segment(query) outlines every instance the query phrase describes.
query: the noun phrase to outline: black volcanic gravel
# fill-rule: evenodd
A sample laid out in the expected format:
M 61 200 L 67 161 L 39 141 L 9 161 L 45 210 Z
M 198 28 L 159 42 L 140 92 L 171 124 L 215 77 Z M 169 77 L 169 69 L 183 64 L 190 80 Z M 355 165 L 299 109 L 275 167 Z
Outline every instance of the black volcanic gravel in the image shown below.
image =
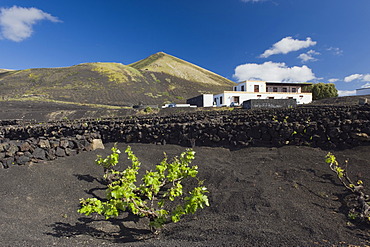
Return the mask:
M 324 158 L 327 152 L 320 149 L 290 146 L 279 148 L 252 147 L 234 151 L 222 148 L 195 147 L 196 158 L 193 164 L 199 165 L 199 177 L 204 180 L 210 192 L 209 196 L 211 206 L 192 215 L 186 216 L 181 222 L 168 224 L 158 235 L 151 234 L 148 230 L 145 219 L 135 220 L 131 217 L 121 217 L 121 220 L 105 220 L 99 216 L 86 217 L 76 212 L 79 206 L 79 198 L 104 195 L 104 186 L 98 182 L 103 172 L 94 163 L 97 154 L 108 155 L 113 144 L 106 144 L 106 149 L 82 153 L 76 156 L 61 158 L 51 162 L 40 163 L 30 166 L 16 166 L 11 169 L 0 169 L 0 246 L 345 246 L 354 245 L 363 246 L 370 245 L 370 228 L 348 220 L 346 203 L 350 197 L 325 163 Z M 362 179 L 366 187 L 370 189 L 370 157 L 369 146 L 334 152 L 339 160 L 349 159 L 349 169 L 353 179 Z M 131 144 L 132 149 L 142 162 L 142 168 L 151 169 L 152 165 L 162 160 L 164 151 L 171 157 L 181 154 L 186 148 L 172 145 Z M 120 161 L 127 164 L 126 158 L 123 153 Z M 119 144 L 122 152 L 128 144 Z

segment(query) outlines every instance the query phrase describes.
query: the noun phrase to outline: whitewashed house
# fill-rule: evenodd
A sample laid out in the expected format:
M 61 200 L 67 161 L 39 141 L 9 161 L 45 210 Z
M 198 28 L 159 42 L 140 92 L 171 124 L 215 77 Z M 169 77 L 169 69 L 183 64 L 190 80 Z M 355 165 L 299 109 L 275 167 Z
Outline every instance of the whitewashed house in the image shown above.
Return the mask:
M 225 91 L 222 93 L 213 96 L 213 104 L 216 106 L 226 106 L 239 105 L 243 103 L 244 101 L 252 99 L 295 99 L 298 104 L 306 104 L 312 102 L 312 93 L 302 90 L 303 86 L 308 86 L 313 83 L 291 82 L 280 82 L 274 81 L 270 82 L 266 81 L 252 81 L 250 80 L 239 83 L 233 87 L 233 91 Z

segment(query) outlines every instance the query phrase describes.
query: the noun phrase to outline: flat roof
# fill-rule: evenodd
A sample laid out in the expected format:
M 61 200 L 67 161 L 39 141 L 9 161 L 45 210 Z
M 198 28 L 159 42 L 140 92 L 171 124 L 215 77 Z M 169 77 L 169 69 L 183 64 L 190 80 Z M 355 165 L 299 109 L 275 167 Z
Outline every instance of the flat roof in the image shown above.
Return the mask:
M 254 80 L 245 80 L 247 81 L 242 81 L 237 83 L 237 84 L 249 82 L 264 82 L 266 81 Z
M 370 89 L 370 87 L 366 87 L 366 88 L 355 89 L 358 90 L 363 90 Z
M 266 81 L 266 84 L 281 84 L 288 85 L 292 84 L 297 85 L 311 85 L 314 83 L 304 82 L 270 82 Z
M 268 81 L 252 80 L 247 80 L 245 81 L 240 82 L 237 84 L 252 82 L 265 82 L 267 84 L 295 84 L 307 85 L 311 85 L 314 83 L 306 82 L 297 82 L 281 81 Z

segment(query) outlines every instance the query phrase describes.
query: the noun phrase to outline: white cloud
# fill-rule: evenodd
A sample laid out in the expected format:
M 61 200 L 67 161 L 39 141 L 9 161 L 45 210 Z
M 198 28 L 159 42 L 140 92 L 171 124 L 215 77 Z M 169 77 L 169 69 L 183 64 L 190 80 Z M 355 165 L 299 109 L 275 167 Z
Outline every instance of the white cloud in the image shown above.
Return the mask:
M 320 53 L 313 50 L 308 51 L 307 53 L 303 53 L 298 56 L 299 60 L 300 58 L 302 63 L 310 61 L 317 61 L 318 59 L 313 56 L 318 55 L 320 55 Z
M 356 80 L 364 81 L 366 82 L 370 82 L 370 74 L 352 74 L 352 75 L 345 77 L 344 80 L 346 82 L 350 82 Z
M 33 25 L 42 20 L 48 20 L 54 22 L 61 22 L 57 17 L 55 17 L 36 8 L 26 8 L 14 6 L 10 8 L 0 8 L 0 38 L 11 40 L 17 42 L 23 41 L 24 39 L 28 38 L 32 35 L 33 31 Z
M 365 74 L 367 75 L 363 75 L 362 81 L 370 82 L 370 74 Z
M 345 77 L 344 80 L 346 82 L 351 82 L 351 81 L 360 79 L 362 76 L 361 74 L 352 74 L 352 75 Z
M 240 0 L 243 2 L 261 2 L 265 0 L 263 0 Z
M 351 96 L 356 95 L 356 90 L 347 91 L 345 90 L 338 90 L 338 96 L 340 97 L 347 96 Z
M 270 61 L 262 64 L 257 64 L 253 63 L 240 65 L 235 68 L 235 72 L 234 76 L 238 81 L 242 81 L 252 79 L 256 79 L 268 81 L 308 81 L 316 78 L 312 70 L 305 65 L 301 67 L 296 66 L 292 67 L 287 67 L 285 63 L 275 63 Z
M 339 49 L 341 48 L 333 47 L 331 47 L 326 50 L 330 51 L 333 55 L 341 55 L 343 54 L 343 50 Z
M 305 39 L 307 40 L 300 40 L 294 39 L 291 37 L 286 37 L 276 43 L 269 49 L 264 52 L 260 57 L 265 58 L 266 58 L 272 55 L 279 54 L 286 54 L 290 52 L 297 51 L 301 49 L 316 45 L 318 43 L 315 41 L 311 41 L 313 40 L 309 37 Z
M 370 83 L 367 83 L 363 85 L 362 84 L 361 88 L 369 88 L 370 87 Z
M 336 78 L 333 78 L 328 80 L 331 84 L 332 83 L 339 81 L 340 80 Z

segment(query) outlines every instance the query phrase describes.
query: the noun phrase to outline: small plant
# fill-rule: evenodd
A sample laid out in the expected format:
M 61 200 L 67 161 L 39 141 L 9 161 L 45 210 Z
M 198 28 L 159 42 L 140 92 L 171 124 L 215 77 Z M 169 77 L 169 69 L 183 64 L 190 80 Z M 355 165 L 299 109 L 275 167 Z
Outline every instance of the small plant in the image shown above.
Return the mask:
M 144 110 L 145 113 L 152 113 L 154 110 L 149 106 L 147 106 Z
M 153 108 L 149 106 L 146 107 L 138 112 L 138 114 L 143 114 L 143 115 L 147 114 L 158 113 L 159 111 L 159 109 L 157 108 Z
M 172 163 L 168 163 L 166 154 L 161 163 L 157 165 L 155 171 L 146 171 L 141 184 L 137 185 L 137 176 L 141 164 L 128 145 L 125 152 L 132 164 L 123 171 L 118 171 L 113 168 L 118 163 L 120 152 L 114 145 L 111 154 L 104 158 L 100 156 L 96 159 L 96 164 L 104 168 L 104 177 L 108 184 L 106 192 L 107 198 L 104 202 L 96 198 L 80 199 L 81 207 L 77 212 L 87 215 L 93 213 L 97 213 L 106 217 L 106 219 L 117 216 L 124 211 L 129 211 L 141 217 L 148 217 L 150 221 L 150 226 L 152 230 L 158 228 L 171 221 L 178 222 L 182 216 L 190 213 L 194 214 L 199 209 L 209 205 L 207 194 L 207 188 L 203 186 L 203 181 L 199 181 L 196 177 L 198 173 L 198 166 L 189 166 L 191 162 L 195 157 L 195 153 L 192 149 L 188 149 L 179 156 L 181 157 L 175 157 Z M 183 190 L 183 181 L 187 178 L 193 178 L 198 180 L 198 186 L 187 193 Z
M 185 98 L 181 96 L 175 96 L 175 98 L 180 100 L 184 100 Z
M 367 221 L 365 222 L 370 223 L 370 196 L 366 194 L 365 195 L 363 183 L 360 179 L 354 184 L 347 173 L 348 161 L 345 162 L 345 168 L 341 167 L 333 154 L 329 152 L 326 156 L 326 163 L 328 163 L 331 170 L 336 173 L 343 186 L 358 196 L 356 199 L 358 203 L 354 207 L 349 210 L 348 217 L 351 219 L 358 219 L 362 221 Z

